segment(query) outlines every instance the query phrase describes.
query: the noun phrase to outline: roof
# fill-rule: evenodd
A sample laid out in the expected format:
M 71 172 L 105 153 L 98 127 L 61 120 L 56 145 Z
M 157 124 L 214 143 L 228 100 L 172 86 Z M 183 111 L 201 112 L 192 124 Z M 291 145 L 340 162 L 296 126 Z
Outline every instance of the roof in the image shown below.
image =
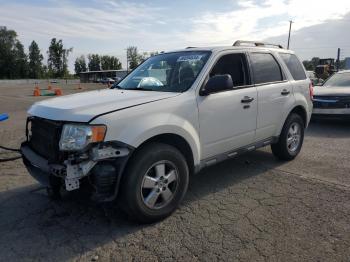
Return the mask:
M 92 71 L 80 72 L 80 74 L 84 74 L 95 73 L 100 73 L 115 72 L 125 72 L 128 70 L 124 69 L 121 69 L 117 70 L 106 70 Z
M 217 52 L 229 50 L 245 50 L 254 51 L 258 50 L 271 51 L 285 53 L 295 53 L 291 50 L 287 50 L 287 49 L 268 47 L 262 46 L 214 46 L 210 47 L 193 47 L 171 51 L 174 52 L 179 52 L 202 51 L 206 51 Z
M 280 45 L 279 44 L 275 44 L 257 41 L 238 40 L 234 42 L 232 46 L 227 46 L 205 47 L 187 47 L 186 49 L 178 50 L 179 51 L 207 51 L 218 52 L 228 50 L 248 50 L 250 51 L 259 49 L 260 50 L 276 51 L 280 52 L 289 53 L 294 53 L 293 51 L 285 49 Z

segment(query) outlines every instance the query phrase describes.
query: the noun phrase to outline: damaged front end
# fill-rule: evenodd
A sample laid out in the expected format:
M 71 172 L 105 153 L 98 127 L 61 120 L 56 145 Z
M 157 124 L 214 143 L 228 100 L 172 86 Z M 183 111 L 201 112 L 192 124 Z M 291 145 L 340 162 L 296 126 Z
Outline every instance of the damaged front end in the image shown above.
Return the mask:
M 93 193 L 92 198 L 99 202 L 113 201 L 116 198 L 122 173 L 133 148 L 122 143 L 113 141 L 103 142 L 104 134 L 95 134 L 91 131 L 94 126 L 66 123 L 34 117 L 29 117 L 27 123 L 27 141 L 21 145 L 21 149 L 23 161 L 29 172 L 32 176 L 42 184 L 48 187 L 63 187 L 68 191 L 78 190 L 83 184 L 88 184 Z

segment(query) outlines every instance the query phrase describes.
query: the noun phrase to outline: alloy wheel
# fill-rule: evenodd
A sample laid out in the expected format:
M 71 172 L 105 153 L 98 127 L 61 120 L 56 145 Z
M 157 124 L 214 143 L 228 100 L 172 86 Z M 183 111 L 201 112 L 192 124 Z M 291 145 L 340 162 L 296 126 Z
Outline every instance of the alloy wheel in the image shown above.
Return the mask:
M 160 161 L 154 164 L 148 169 L 143 178 L 141 186 L 141 195 L 143 202 L 148 208 L 153 209 L 159 209 L 164 207 L 170 203 L 174 196 L 178 186 L 179 173 L 176 167 L 172 162 L 163 160 L 165 161 Z

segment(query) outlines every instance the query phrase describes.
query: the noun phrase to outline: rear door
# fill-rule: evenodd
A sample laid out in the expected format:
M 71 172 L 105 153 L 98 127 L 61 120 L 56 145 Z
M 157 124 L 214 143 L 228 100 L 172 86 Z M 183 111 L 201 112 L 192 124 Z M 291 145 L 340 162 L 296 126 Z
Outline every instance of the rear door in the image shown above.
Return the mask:
M 256 142 L 272 137 L 276 134 L 277 130 L 284 119 L 285 112 L 289 109 L 290 105 L 294 103 L 294 99 L 292 85 L 288 82 L 284 72 L 283 71 L 281 66 L 275 56 L 269 52 L 262 52 L 253 52 L 249 53 L 250 62 L 252 70 L 253 81 L 257 89 L 258 101 L 257 129 L 255 139 Z
M 312 102 L 310 98 L 309 100 L 310 94 L 310 92 L 309 87 L 311 82 L 308 78 L 306 74 L 306 72 L 302 64 L 295 54 L 287 53 L 279 53 L 279 55 L 287 67 L 290 73 L 292 78 L 291 82 L 293 86 L 293 91 L 294 95 L 297 100 L 307 98 L 309 98 L 305 100 L 308 101 L 309 105 L 309 109 L 313 108 L 312 107 Z M 299 97 L 302 96 L 304 97 Z

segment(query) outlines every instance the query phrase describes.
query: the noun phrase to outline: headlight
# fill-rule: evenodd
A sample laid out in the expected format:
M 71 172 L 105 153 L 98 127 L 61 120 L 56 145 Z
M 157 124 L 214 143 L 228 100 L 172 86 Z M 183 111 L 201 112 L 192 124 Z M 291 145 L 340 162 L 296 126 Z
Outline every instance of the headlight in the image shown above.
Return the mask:
M 106 126 L 102 125 L 90 125 L 68 124 L 64 124 L 61 136 L 59 143 L 60 150 L 65 151 L 75 151 L 84 149 L 88 144 L 96 142 L 102 142 L 104 139 L 106 131 Z

